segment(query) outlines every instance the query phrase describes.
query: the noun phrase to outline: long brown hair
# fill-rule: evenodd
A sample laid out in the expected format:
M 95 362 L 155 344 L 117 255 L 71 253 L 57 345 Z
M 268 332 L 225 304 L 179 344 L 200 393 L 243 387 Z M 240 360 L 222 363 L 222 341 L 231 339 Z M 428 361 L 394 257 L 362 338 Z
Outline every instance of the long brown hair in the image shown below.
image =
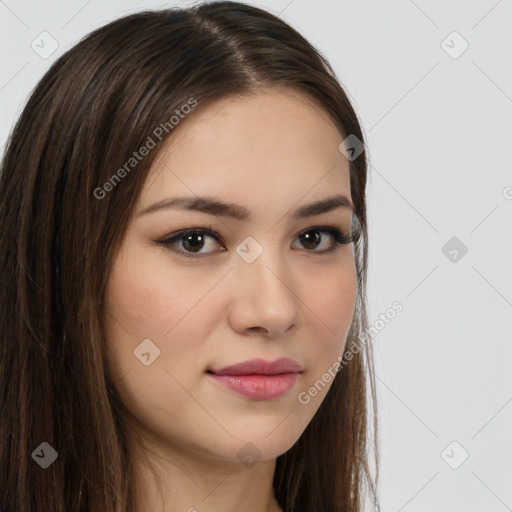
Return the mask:
M 151 151 L 117 184 L 111 179 L 156 130 L 193 97 L 198 107 L 231 95 L 246 95 L 260 87 L 282 85 L 304 92 L 330 115 L 343 136 L 351 134 L 364 141 L 356 114 L 328 62 L 299 33 L 277 17 L 265 11 L 236 2 L 216 2 L 189 8 L 139 12 L 120 18 L 92 32 L 59 58 L 38 83 L 9 137 L 0 175 L 0 308 L 0 510 L 22 512 L 136 512 L 127 437 L 119 420 L 122 406 L 108 370 L 105 345 L 104 291 L 112 264 L 157 151 Z M 286 512 L 361 512 L 366 484 L 376 505 L 377 487 L 370 468 L 370 445 L 378 467 L 376 399 L 370 343 L 360 343 L 368 324 L 366 309 L 367 229 L 365 194 L 367 163 L 365 152 L 350 162 L 350 181 L 358 232 L 354 246 L 358 284 L 356 310 L 347 341 L 361 347 L 343 364 L 316 415 L 292 448 L 277 458 L 274 485 L 277 501 Z M 46 470 L 37 462 L 37 455 L 50 457 L 50 446 L 59 456 Z M 369 411 L 374 413 L 374 443 L 369 438 Z M 170 129 L 162 130 L 160 145 L 173 133 Z

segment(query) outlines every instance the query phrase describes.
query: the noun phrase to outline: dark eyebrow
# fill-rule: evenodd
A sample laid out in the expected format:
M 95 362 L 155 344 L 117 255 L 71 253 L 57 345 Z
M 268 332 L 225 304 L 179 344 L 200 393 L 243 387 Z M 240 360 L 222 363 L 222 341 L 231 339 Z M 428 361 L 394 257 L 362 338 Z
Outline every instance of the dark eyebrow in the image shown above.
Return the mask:
M 250 219 L 251 214 L 249 210 L 241 205 L 230 203 L 225 203 L 210 197 L 170 197 L 145 208 L 137 214 L 138 217 L 161 210 L 165 208 L 179 208 L 193 211 L 197 211 L 213 215 L 230 217 L 239 220 L 245 220 Z M 328 212 L 339 207 L 345 207 L 353 210 L 353 205 L 349 199 L 343 195 L 336 195 L 298 208 L 292 212 L 292 217 L 299 219 Z

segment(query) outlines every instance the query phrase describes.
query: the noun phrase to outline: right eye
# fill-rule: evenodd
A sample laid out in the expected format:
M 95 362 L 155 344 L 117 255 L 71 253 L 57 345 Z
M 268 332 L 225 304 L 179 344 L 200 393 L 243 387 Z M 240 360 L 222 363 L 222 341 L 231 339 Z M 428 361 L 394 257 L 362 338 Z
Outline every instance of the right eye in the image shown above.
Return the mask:
M 195 258 L 199 257 L 203 254 L 209 254 L 216 251 L 212 251 L 198 252 L 204 247 L 206 242 L 209 238 L 214 239 L 217 243 L 221 243 L 221 237 L 214 231 L 210 228 L 189 228 L 191 229 L 182 230 L 156 242 L 163 245 L 167 248 L 180 255 L 189 258 Z M 182 249 L 177 249 L 175 245 L 181 245 Z M 218 252 L 225 252 L 225 248 Z M 210 246 L 215 245 L 214 243 L 209 243 Z

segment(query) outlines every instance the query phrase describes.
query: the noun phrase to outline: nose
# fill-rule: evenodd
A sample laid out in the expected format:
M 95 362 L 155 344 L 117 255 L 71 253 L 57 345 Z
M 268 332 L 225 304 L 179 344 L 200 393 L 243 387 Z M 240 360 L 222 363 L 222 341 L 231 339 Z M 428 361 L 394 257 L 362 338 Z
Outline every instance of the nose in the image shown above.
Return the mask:
M 234 268 L 231 273 L 232 291 L 232 299 L 228 308 L 230 325 L 236 331 L 242 334 L 256 335 L 277 338 L 281 338 L 288 335 L 297 328 L 301 321 L 301 300 L 299 296 L 298 283 L 294 282 L 291 273 L 278 249 L 265 248 L 255 261 L 249 263 L 242 258 L 235 258 Z

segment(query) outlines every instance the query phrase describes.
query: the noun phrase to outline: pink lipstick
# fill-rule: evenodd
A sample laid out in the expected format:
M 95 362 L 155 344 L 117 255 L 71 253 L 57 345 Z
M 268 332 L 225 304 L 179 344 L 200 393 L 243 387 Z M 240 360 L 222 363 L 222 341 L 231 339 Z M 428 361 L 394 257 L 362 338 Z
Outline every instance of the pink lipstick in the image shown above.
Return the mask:
M 302 370 L 302 366 L 295 361 L 286 358 L 282 358 L 273 362 L 269 362 L 262 359 L 256 359 L 247 361 L 220 369 L 212 369 L 207 372 L 212 378 L 225 387 L 241 394 L 255 400 L 269 400 L 277 398 L 283 395 L 293 387 L 297 380 Z

